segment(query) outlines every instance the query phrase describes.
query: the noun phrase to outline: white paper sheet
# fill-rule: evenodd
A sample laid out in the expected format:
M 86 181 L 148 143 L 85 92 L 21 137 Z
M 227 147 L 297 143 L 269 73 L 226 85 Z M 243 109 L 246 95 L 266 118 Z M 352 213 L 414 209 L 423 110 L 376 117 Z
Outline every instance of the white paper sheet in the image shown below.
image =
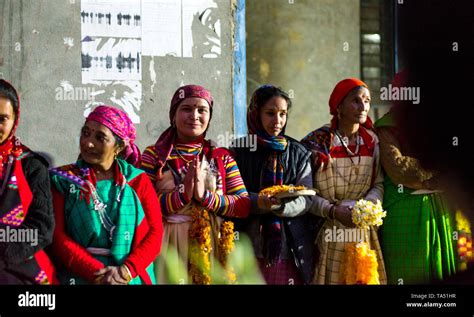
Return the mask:
M 142 6 L 143 22 L 142 31 L 143 45 L 142 50 L 144 55 L 155 56 L 166 56 L 168 55 L 182 57 L 181 30 L 181 0 L 142 0 Z
M 137 0 L 81 0 L 81 35 L 82 65 L 82 84 L 92 86 L 96 93 L 93 100 L 85 103 L 84 116 L 88 115 L 94 106 L 105 103 L 124 109 L 134 123 L 140 123 L 139 113 L 142 101 L 142 92 L 141 77 L 142 73 L 141 48 L 142 23 L 141 10 L 141 1 Z
M 200 57 L 209 58 L 219 57 L 221 53 L 221 30 L 220 17 L 216 15 L 218 14 L 216 1 L 210 0 L 142 0 L 142 13 L 143 21 L 142 34 L 143 44 L 142 49 L 143 55 L 152 56 Z

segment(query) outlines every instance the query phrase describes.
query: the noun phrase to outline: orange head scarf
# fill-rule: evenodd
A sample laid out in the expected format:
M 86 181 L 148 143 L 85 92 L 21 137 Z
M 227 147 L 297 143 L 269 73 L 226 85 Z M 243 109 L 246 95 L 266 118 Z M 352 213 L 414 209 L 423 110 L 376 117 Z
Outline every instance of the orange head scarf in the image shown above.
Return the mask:
M 361 86 L 368 89 L 368 85 L 359 79 L 355 78 L 347 78 L 337 83 L 331 94 L 329 101 L 330 114 L 334 116 L 331 121 L 332 128 L 337 128 L 338 119 L 337 116 L 338 113 L 337 108 L 347 95 L 354 89 Z M 367 121 L 361 126 L 371 129 L 373 125 L 371 118 L 367 115 Z

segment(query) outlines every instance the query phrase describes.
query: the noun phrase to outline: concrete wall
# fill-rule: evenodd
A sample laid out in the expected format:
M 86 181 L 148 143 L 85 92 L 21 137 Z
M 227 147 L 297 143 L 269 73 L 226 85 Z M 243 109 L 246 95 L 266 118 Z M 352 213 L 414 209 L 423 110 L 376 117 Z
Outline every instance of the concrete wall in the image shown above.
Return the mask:
M 56 90 L 63 81 L 68 81 L 73 87 L 88 87 L 81 82 L 81 45 L 80 0 L 0 0 L 0 76 L 12 82 L 20 91 L 22 103 L 21 122 L 18 133 L 23 142 L 35 150 L 51 153 L 55 165 L 74 161 L 78 154 L 78 144 L 79 132 L 84 120 L 85 100 L 56 100 Z M 141 121 L 137 126 L 138 137 L 137 144 L 143 150 L 146 146 L 154 143 L 161 132 L 169 126 L 168 114 L 169 104 L 173 93 L 180 85 L 193 83 L 202 85 L 211 90 L 215 100 L 215 105 L 213 117 L 208 135 L 212 138 L 225 131 L 233 133 L 233 109 L 232 66 L 233 60 L 232 41 L 233 39 L 232 0 L 217 0 L 218 9 L 214 12 L 221 21 L 221 55 L 217 58 L 208 58 L 194 57 L 190 58 L 142 56 L 142 102 L 139 114 Z M 96 101 L 114 105 L 110 98 L 97 96 Z M 156 82 L 152 90 L 151 70 L 150 65 L 156 75 Z M 73 38 L 73 46 L 65 44 L 65 37 Z M 115 91 L 118 96 L 126 93 L 126 89 L 119 88 Z
M 290 112 L 287 134 L 299 139 L 312 130 L 330 121 L 328 105 L 329 96 L 336 83 L 345 77 L 360 77 L 360 35 L 359 0 L 260 0 L 258 1 L 247 1 L 247 58 L 248 99 L 260 84 L 271 83 L 281 87 L 293 96 L 293 108 Z

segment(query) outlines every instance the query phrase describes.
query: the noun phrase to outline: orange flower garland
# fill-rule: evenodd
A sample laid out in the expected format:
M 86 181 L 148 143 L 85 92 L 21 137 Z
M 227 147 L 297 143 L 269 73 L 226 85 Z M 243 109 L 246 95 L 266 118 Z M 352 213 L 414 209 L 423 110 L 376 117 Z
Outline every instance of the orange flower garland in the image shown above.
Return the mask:
M 375 251 L 370 248 L 367 231 L 372 226 L 379 226 L 383 224 L 382 218 L 386 216 L 386 212 L 383 210 L 381 202 L 377 200 L 375 204 L 370 201 L 362 199 L 357 201 L 352 210 L 352 222 L 356 224 L 357 228 L 365 230 L 366 242 L 350 243 L 345 246 L 344 265 L 342 280 L 342 284 L 380 284 L 379 280 L 377 256 Z
M 205 209 L 193 206 L 191 226 L 189 230 L 189 235 L 190 243 L 189 250 L 190 254 L 189 261 L 189 269 L 193 284 L 209 285 L 212 281 L 211 276 L 211 265 L 210 256 L 212 251 L 211 234 L 211 228 L 209 212 Z M 232 268 L 227 266 L 227 261 L 228 255 L 234 250 L 234 228 L 233 223 L 229 221 L 222 222 L 218 239 L 218 257 L 219 263 L 226 269 L 226 277 L 229 283 L 236 283 L 236 276 Z
M 212 250 L 211 239 L 211 230 L 209 214 L 207 210 L 198 208 L 193 206 L 191 226 L 189 230 L 189 237 L 190 241 L 189 250 L 190 254 L 189 259 L 189 269 L 193 284 L 202 284 L 207 285 L 211 284 L 210 270 L 211 268 L 209 256 Z
M 351 243 L 346 245 L 344 259 L 344 271 L 342 283 L 345 284 L 380 284 L 379 279 L 377 257 L 375 251 L 371 249 L 367 242 L 356 243 Z
M 227 261 L 229 254 L 233 251 L 234 247 L 234 225 L 231 221 L 226 221 L 222 223 L 220 230 L 220 238 L 218 243 L 219 253 L 219 261 L 222 266 L 226 271 L 226 278 L 230 284 L 234 284 L 236 281 L 236 275 L 232 268 L 227 265 Z

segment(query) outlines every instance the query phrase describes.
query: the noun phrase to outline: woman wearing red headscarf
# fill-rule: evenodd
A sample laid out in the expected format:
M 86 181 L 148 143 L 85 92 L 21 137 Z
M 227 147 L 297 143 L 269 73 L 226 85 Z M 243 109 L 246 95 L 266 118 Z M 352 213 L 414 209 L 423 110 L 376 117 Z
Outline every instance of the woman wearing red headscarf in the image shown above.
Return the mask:
M 43 249 L 51 243 L 54 226 L 54 216 L 52 212 L 52 201 L 47 167 L 48 163 L 40 156 L 21 143 L 15 134 L 20 118 L 20 102 L 19 97 L 14 87 L 4 80 L 0 80 L 0 230 L 3 234 L 0 243 L 0 284 L 51 284 L 56 282 L 54 267 Z M 10 237 L 16 239 L 10 241 Z
M 110 106 L 98 106 L 87 118 L 81 131 L 80 142 L 80 156 L 76 163 L 50 170 L 53 187 L 53 200 L 56 219 L 56 226 L 52 248 L 58 262 L 58 276 L 63 284 L 155 284 L 153 269 L 153 261 L 160 251 L 162 235 L 161 211 L 153 186 L 146 174 L 135 166 L 139 164 L 140 152 L 134 143 L 136 136 L 135 127 L 126 113 Z
M 336 85 L 329 99 L 330 112 L 333 117 L 330 124 L 322 127 L 308 134 L 302 141 L 313 153 L 314 186 L 320 191 L 315 198 L 312 212 L 325 219 L 316 241 L 320 255 L 315 271 L 314 284 L 340 284 L 343 279 L 344 269 L 342 263 L 344 259 L 346 242 L 327 241 L 327 233 L 340 229 L 349 229 L 355 226 L 352 221 L 352 208 L 357 200 L 363 199 L 375 202 L 383 199 L 383 178 L 379 161 L 379 151 L 378 138 L 372 130 L 372 122 L 368 114 L 370 107 L 370 92 L 366 84 L 359 79 L 349 78 L 341 81 Z M 372 248 L 376 251 L 378 267 L 379 280 L 381 284 L 386 284 L 386 275 L 380 246 L 375 229 L 371 227 L 367 233 Z
M 156 275 L 159 283 L 188 283 L 188 275 L 193 284 L 209 284 L 213 282 L 234 282 L 235 278 L 231 268 L 226 267 L 226 259 L 233 246 L 233 225 L 223 218 L 242 218 L 248 215 L 250 207 L 250 200 L 236 163 L 226 149 L 217 147 L 213 142 L 205 139 L 213 109 L 213 98 L 205 88 L 195 85 L 189 85 L 178 88 L 172 99 L 169 115 L 171 125 L 159 138 L 155 145 L 148 146 L 142 157 L 142 167 L 148 174 L 154 183 L 159 196 L 164 218 L 164 227 L 163 250 L 157 261 Z M 227 270 L 227 274 L 218 281 L 210 279 L 217 260 Z M 166 266 L 180 261 L 186 268 L 182 271 L 174 264 L 169 271 Z M 170 280 L 172 272 L 175 279 Z

